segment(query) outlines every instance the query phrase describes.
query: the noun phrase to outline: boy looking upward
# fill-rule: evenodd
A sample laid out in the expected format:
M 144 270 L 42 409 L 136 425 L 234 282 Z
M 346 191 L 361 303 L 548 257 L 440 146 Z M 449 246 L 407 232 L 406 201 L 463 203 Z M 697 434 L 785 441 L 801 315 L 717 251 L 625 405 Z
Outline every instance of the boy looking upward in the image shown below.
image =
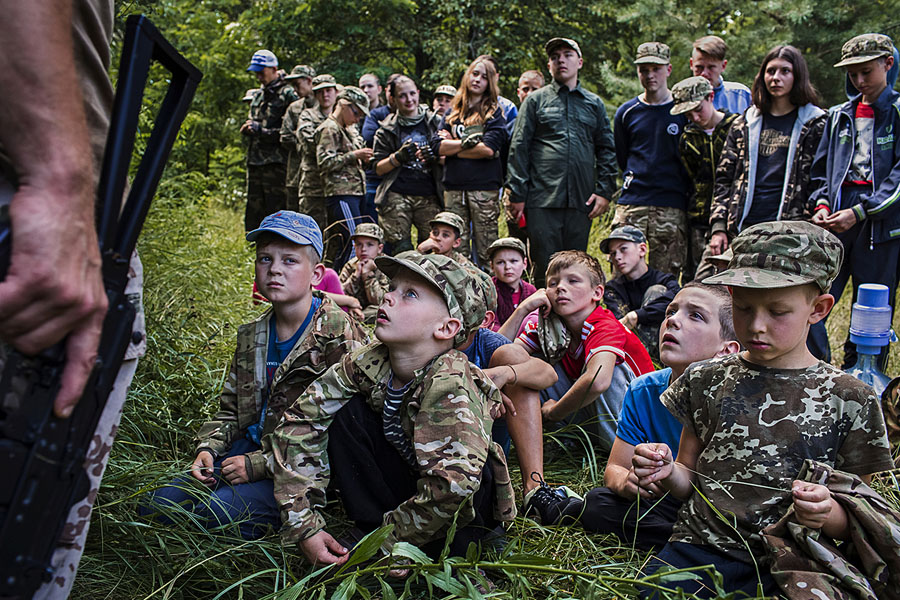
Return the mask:
M 640 488 L 651 491 L 658 485 L 685 502 L 669 542 L 650 569 L 666 564 L 683 569 L 712 563 L 725 577 L 725 590 L 772 595 L 776 586 L 766 566 L 755 561 L 766 553 L 760 531 L 779 520 L 791 506 L 798 523 L 837 541 L 848 537 L 847 515 L 826 486 L 797 480 L 807 458 L 868 479 L 871 473 L 894 468 L 879 402 L 871 387 L 812 356 L 805 344 L 810 326 L 826 317 L 835 301 L 827 291 L 840 268 L 843 252 L 839 239 L 823 229 L 808 222 L 780 221 L 752 225 L 735 238 L 729 269 L 704 281 L 731 287 L 735 333 L 745 351 L 692 366 L 660 396 L 662 403 L 683 426 L 676 462 L 667 443 L 639 444 L 632 460 Z M 693 582 L 685 590 L 690 592 L 701 583 Z M 712 586 L 704 574 L 703 584 Z
M 721 77 L 728 63 L 726 56 L 728 47 L 722 38 L 712 35 L 699 38 L 693 42 L 693 48 L 690 60 L 690 66 L 694 76 L 701 76 L 707 79 L 712 85 L 714 94 L 713 100 L 715 108 L 719 110 L 724 109 L 731 113 L 740 115 L 749 107 L 752 101 L 751 92 L 745 85 L 735 82 L 726 81 Z
M 431 230 L 429 238 L 418 245 L 417 252 L 424 254 L 432 253 L 449 257 L 462 265 L 468 265 L 472 263 L 461 253 L 456 250 L 462 243 L 461 233 L 465 227 L 465 223 L 461 217 L 453 212 L 446 211 L 437 214 L 434 218 L 430 220 Z

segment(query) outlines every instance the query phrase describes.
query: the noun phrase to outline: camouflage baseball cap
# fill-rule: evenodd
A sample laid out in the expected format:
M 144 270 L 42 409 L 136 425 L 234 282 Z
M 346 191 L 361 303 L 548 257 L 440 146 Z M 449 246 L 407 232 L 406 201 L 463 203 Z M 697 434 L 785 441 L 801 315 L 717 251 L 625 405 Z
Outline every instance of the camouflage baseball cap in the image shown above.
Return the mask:
M 488 257 L 493 258 L 494 253 L 501 249 L 510 249 L 518 251 L 523 257 L 527 257 L 527 253 L 525 245 L 522 241 L 517 238 L 511 237 L 499 238 L 491 244 L 488 249 Z
M 355 232 L 349 237 L 352 239 L 362 236 L 372 238 L 378 240 L 379 243 L 384 243 L 384 233 L 381 227 L 374 223 L 364 223 L 356 225 Z
M 882 57 L 892 56 L 894 48 L 891 38 L 883 34 L 871 33 L 867 33 L 852 38 L 843 45 L 841 55 L 841 60 L 833 66 L 840 67 L 867 62 Z
M 444 84 L 437 87 L 434 93 L 435 96 L 439 95 L 456 96 L 457 90 L 454 86 Z
M 246 91 L 244 97 L 240 100 L 243 102 L 250 102 L 262 91 L 258 88 L 251 88 Z
M 328 74 L 321 74 L 315 76 L 312 80 L 312 90 L 314 91 L 325 88 L 332 87 L 338 87 L 335 79 L 332 75 Z
M 658 64 L 665 65 L 670 64 L 670 49 L 668 45 L 658 42 L 647 42 L 639 45 L 637 49 L 636 58 L 633 64 Z
M 731 247 L 734 255 L 727 270 L 706 279 L 702 283 L 752 288 L 780 288 L 810 283 L 814 283 L 824 292 L 828 290 L 840 269 L 843 257 L 843 245 L 835 235 L 812 223 L 801 221 L 776 221 L 754 225 L 741 232 L 733 241 Z
M 440 224 L 444 224 L 454 228 L 457 232 L 457 235 L 461 236 L 463 232 L 466 228 L 464 220 L 458 215 L 449 211 L 445 211 L 439 213 L 429 221 L 429 225 Z
M 479 284 L 474 275 L 455 261 L 445 256 L 433 254 L 426 255 L 408 253 L 402 258 L 383 256 L 375 257 L 375 265 L 391 279 L 404 267 L 423 278 L 440 292 L 444 298 L 451 318 L 457 319 L 463 324 L 454 339 L 454 346 L 464 343 L 471 332 L 476 331 L 484 319 L 485 313 L 483 294 L 479 288 Z
M 579 57 L 582 57 L 582 53 L 577 42 L 571 39 L 556 37 L 548 41 L 545 45 L 546 54 L 549 56 L 552 52 L 561 47 L 571 49 L 575 51 Z
M 282 210 L 267 216 L 263 219 L 258 228 L 253 230 L 246 234 L 247 241 L 256 241 L 264 232 L 270 232 L 278 235 L 298 245 L 312 245 L 321 259 L 323 252 L 323 242 L 321 230 L 314 219 L 308 215 L 292 211 Z
M 292 70 L 290 74 L 283 78 L 288 81 L 303 78 L 307 78 L 311 79 L 315 77 L 316 73 L 313 67 L 306 65 L 296 65 Z
M 684 79 L 673 86 L 672 91 L 674 106 L 670 109 L 670 114 L 677 115 L 691 111 L 697 108 L 703 100 L 709 97 L 713 90 L 711 83 L 705 77 L 699 76 L 695 76 Z
M 646 243 L 646 238 L 644 234 L 639 228 L 629 225 L 622 225 L 611 232 L 608 237 L 601 241 L 599 246 L 602 253 L 608 254 L 610 241 L 615 240 L 622 240 L 637 243 Z
M 359 88 L 355 86 L 345 86 L 338 94 L 337 98 L 340 100 L 345 100 L 351 103 L 365 115 L 369 115 L 369 100 L 367 95 Z

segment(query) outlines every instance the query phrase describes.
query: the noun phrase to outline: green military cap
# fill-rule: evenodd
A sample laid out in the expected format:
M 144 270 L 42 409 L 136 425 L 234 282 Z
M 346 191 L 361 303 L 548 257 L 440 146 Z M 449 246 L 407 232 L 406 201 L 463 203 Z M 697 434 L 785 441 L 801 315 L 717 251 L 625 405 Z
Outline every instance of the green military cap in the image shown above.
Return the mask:
M 384 234 L 382 228 L 378 225 L 374 223 L 363 223 L 357 225 L 354 232 L 350 237 L 352 239 L 362 236 L 375 239 L 380 243 L 384 243 Z
M 882 57 L 892 56 L 894 48 L 891 38 L 883 34 L 871 33 L 855 36 L 842 46 L 841 60 L 833 66 L 840 67 L 867 62 Z
M 638 243 L 646 243 L 646 238 L 643 232 L 638 228 L 631 225 L 622 225 L 611 232 L 608 237 L 601 241 L 599 247 L 602 253 L 608 254 L 610 241 L 615 240 L 620 240 Z
M 345 100 L 356 106 L 364 115 L 369 115 L 369 100 L 367 95 L 359 88 L 355 86 L 344 86 L 339 92 L 337 98 Z
M 674 105 L 670 110 L 670 114 L 675 115 L 682 114 L 696 109 L 702 101 L 709 97 L 713 90 L 711 83 L 705 77 L 699 76 L 690 77 L 678 82 L 672 89 Z
M 577 42 L 571 39 L 558 37 L 550 39 L 545 45 L 545 50 L 548 56 L 554 51 L 560 47 L 567 48 L 574 50 L 580 58 L 582 57 L 582 53 Z
M 501 249 L 510 249 L 515 250 L 522 254 L 523 258 L 527 256 L 525 244 L 517 238 L 511 237 L 499 238 L 491 244 L 488 249 L 488 254 L 491 259 L 493 257 L 494 253 Z
M 437 87 L 434 93 L 435 96 L 439 95 L 456 96 L 457 90 L 454 86 L 445 84 Z
M 290 74 L 283 78 L 288 81 L 301 78 L 307 78 L 311 79 L 317 76 L 313 67 L 306 65 L 296 65 L 292 70 Z
M 251 88 L 246 91 L 244 96 L 241 100 L 244 102 L 249 102 L 253 100 L 260 92 L 261 94 L 261 88 Z
M 639 45 L 637 49 L 636 58 L 633 64 L 658 64 L 665 65 L 670 63 L 670 49 L 668 45 L 658 42 L 647 42 Z
M 464 220 L 458 215 L 452 212 L 446 211 L 439 213 L 429 221 L 429 225 L 444 224 L 454 228 L 457 232 L 457 236 L 461 236 L 463 232 L 466 228 Z
M 312 80 L 312 90 L 314 91 L 330 87 L 338 87 L 335 79 L 332 75 L 328 74 L 321 74 L 316 76 Z
M 823 293 L 828 290 L 840 269 L 843 257 L 843 245 L 835 235 L 812 223 L 801 221 L 775 221 L 754 225 L 741 232 L 733 241 L 731 245 L 733 256 L 726 271 L 705 279 L 702 283 L 751 288 L 780 288 L 811 283 L 815 283 Z
M 464 343 L 471 332 L 476 331 L 484 319 L 485 313 L 483 294 L 475 276 L 452 259 L 443 255 L 431 254 L 405 253 L 403 258 L 380 256 L 375 258 L 376 266 L 389 277 L 393 278 L 402 269 L 408 269 L 424 279 L 438 290 L 444 298 L 451 318 L 457 319 L 463 324 L 454 339 L 454 346 Z

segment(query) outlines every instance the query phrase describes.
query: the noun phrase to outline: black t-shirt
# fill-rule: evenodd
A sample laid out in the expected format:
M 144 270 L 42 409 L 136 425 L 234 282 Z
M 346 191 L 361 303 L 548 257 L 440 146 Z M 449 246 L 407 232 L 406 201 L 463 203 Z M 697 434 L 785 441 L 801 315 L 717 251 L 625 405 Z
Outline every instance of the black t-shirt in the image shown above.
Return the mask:
M 431 196 L 436 195 L 436 187 L 430 169 L 418 160 L 414 160 L 401 166 L 397 178 L 390 187 L 390 191 L 401 195 Z M 408 140 L 413 140 L 418 146 L 429 143 L 426 120 L 422 119 L 419 123 L 410 127 L 399 126 L 401 145 Z
M 758 149 L 755 187 L 750 210 L 743 222 L 742 229 L 754 224 L 777 220 L 778 210 L 782 195 L 791 135 L 798 113 L 797 108 L 790 112 L 779 117 L 764 113 Z

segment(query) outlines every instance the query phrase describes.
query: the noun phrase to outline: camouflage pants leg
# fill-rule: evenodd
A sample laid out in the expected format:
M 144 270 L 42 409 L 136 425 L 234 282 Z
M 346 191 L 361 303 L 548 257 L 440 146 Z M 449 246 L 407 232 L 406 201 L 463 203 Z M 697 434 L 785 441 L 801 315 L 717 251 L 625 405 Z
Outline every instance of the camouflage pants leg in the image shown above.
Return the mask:
M 463 231 L 462 240 L 459 251 L 468 256 L 470 238 L 474 246 L 474 253 L 477 257 L 479 266 L 485 266 L 489 265 L 488 247 L 498 238 L 498 223 L 501 211 L 499 190 L 445 190 L 444 201 L 446 210 L 453 212 L 463 218 L 469 226 L 471 231 Z
M 325 239 L 325 231 L 328 225 L 327 204 L 324 196 L 302 196 L 298 198 L 298 212 L 306 214 L 313 218 L 319 226 L 323 234 L 323 239 Z
M 682 282 L 685 283 L 694 279 L 703 257 L 704 253 L 707 249 L 710 228 L 708 226 L 696 225 L 689 223 L 688 228 L 689 232 L 688 237 L 689 242 L 688 247 L 687 261 L 683 273 Z
M 286 209 L 292 211 L 299 212 L 299 191 L 297 186 L 286 186 L 286 201 L 285 205 Z
M 263 218 L 286 207 L 286 191 L 285 184 L 286 168 L 284 164 L 275 163 L 262 165 L 247 165 L 247 203 L 245 215 L 245 229 L 249 231 L 256 229 Z
M 688 238 L 686 212 L 680 208 L 631 205 L 617 205 L 613 227 L 625 224 L 629 224 L 641 229 L 647 239 L 649 255 L 648 262 L 650 267 L 679 277 L 686 263 Z
M 412 196 L 388 192 L 378 207 L 379 222 L 384 232 L 386 243 L 390 245 L 393 254 L 412 249 L 428 237 L 430 229 L 429 222 L 441 209 L 437 196 Z M 411 240 L 411 228 L 414 224 L 417 230 L 417 242 L 414 246 Z

